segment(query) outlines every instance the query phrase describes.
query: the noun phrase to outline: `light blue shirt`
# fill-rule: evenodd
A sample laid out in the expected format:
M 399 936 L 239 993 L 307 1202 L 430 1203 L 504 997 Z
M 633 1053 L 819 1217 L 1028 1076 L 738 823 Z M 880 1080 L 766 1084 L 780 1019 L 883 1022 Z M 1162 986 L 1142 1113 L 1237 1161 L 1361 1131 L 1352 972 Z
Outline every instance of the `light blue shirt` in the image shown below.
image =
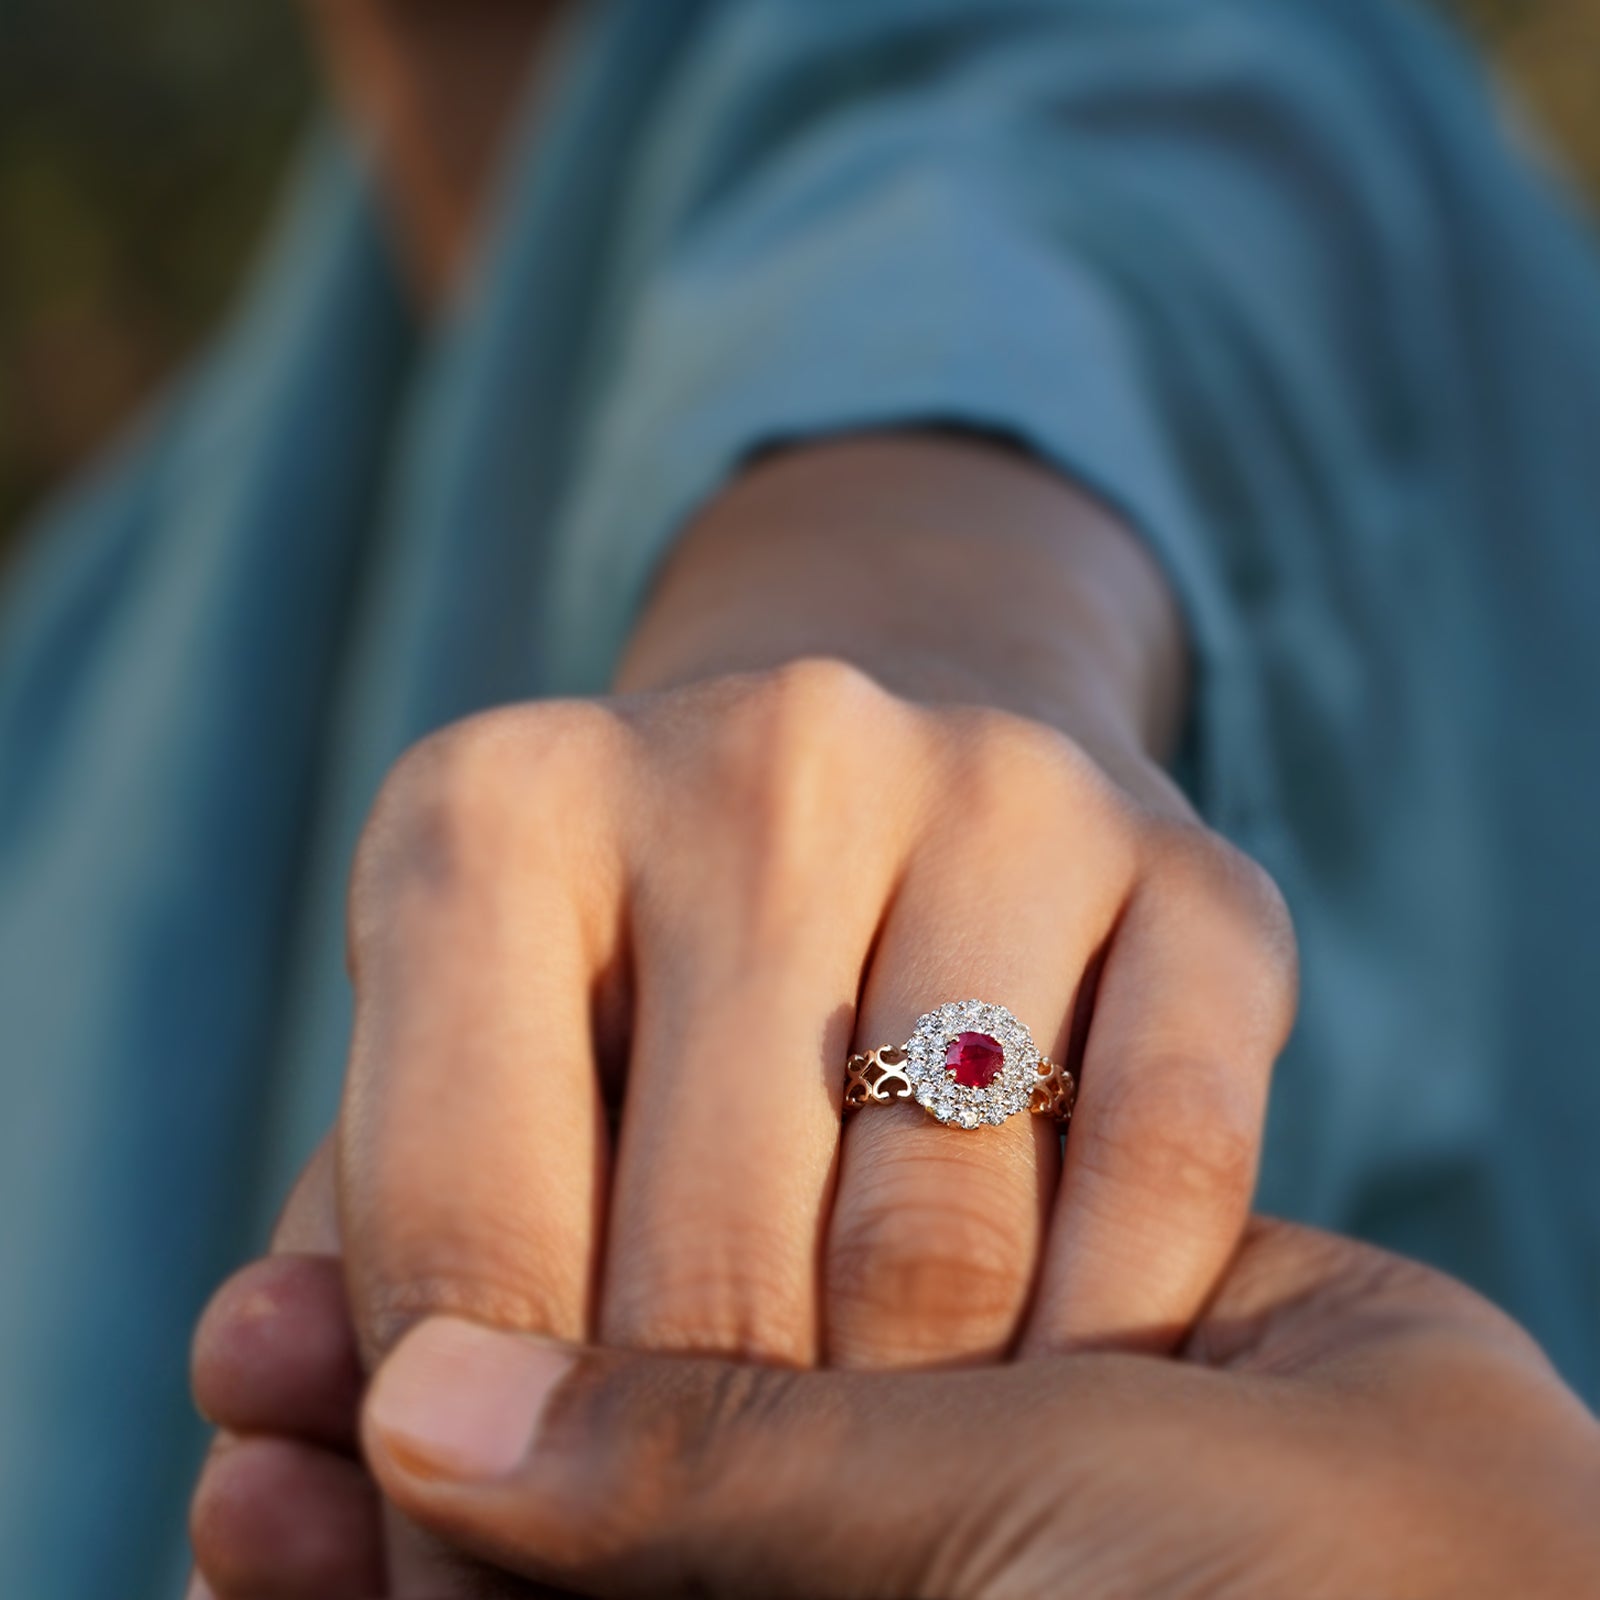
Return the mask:
M 1207 819 L 1270 867 L 1296 911 L 1304 963 L 1302 1022 L 1280 1068 L 1262 1203 L 1419 1254 L 1478 1284 L 1527 1323 L 1591 1400 L 1600 1395 L 1600 719 L 1600 269 L 1587 226 L 1514 146 L 1474 65 L 1431 19 L 1378 0 L 617 0 L 593 7 L 567 40 L 558 97 L 529 120 L 474 293 L 449 325 L 424 333 L 410 322 L 358 161 L 330 134 L 312 150 L 272 256 L 215 349 L 108 464 L 44 518 L 0 612 L 0 1584 L 27 1600 L 155 1594 L 174 1577 L 198 1428 L 186 1419 L 185 1341 L 208 1290 L 248 1250 L 335 1107 L 347 1031 L 340 902 L 353 840 L 384 771 L 408 744 L 448 719 L 509 698 L 601 690 L 655 565 L 686 517 L 763 444 L 857 429 L 940 421 L 1012 436 L 1116 505 L 1162 560 L 1189 616 L 1198 684 L 1183 777 Z

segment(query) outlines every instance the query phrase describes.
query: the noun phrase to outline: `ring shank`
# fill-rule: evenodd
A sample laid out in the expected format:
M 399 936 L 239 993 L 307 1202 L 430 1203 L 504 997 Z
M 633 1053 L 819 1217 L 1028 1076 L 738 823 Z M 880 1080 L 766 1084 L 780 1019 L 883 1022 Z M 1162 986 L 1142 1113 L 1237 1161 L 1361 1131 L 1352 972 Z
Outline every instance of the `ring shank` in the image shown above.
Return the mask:
M 872 1105 L 913 1098 L 914 1086 L 904 1070 L 909 1055 L 902 1047 L 884 1046 L 850 1055 L 847 1062 L 843 1104 L 846 1112 Z M 1069 1123 L 1078 1088 L 1074 1073 L 1045 1056 L 1038 1057 L 1037 1077 L 1028 1109 L 1031 1114 L 1049 1116 L 1062 1125 Z

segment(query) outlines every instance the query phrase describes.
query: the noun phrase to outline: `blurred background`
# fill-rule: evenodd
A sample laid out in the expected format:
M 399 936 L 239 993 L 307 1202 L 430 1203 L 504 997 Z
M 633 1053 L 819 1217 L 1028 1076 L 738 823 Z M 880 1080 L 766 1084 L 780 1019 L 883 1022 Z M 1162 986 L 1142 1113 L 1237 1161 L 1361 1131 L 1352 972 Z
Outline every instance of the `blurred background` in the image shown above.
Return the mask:
M 27 510 L 113 430 L 212 325 L 252 252 L 313 99 L 314 81 L 291 0 L 0 0 L 0 557 Z M 1589 195 L 1600 204 L 1600 0 L 1437 0 L 1482 38 Z

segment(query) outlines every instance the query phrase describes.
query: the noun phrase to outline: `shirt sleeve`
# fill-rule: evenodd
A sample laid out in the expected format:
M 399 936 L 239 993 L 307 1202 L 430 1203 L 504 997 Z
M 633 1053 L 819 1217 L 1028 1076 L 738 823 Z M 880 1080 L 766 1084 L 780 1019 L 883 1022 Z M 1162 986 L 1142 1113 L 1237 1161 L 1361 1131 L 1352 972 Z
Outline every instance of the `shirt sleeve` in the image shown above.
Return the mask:
M 641 188 L 654 221 L 640 249 L 650 256 L 593 444 L 568 616 L 623 632 L 656 560 L 686 516 L 760 448 L 820 435 L 937 421 L 1011 436 L 1110 504 L 1150 543 L 1181 599 L 1199 667 L 1190 779 L 1211 818 L 1236 833 L 1273 813 L 1255 671 L 1244 643 L 1283 585 L 1309 579 L 1334 545 L 1358 589 L 1362 563 L 1347 530 L 1363 528 L 1378 557 L 1395 528 L 1382 503 L 1353 508 L 1350 497 L 1404 480 L 1433 415 L 1424 307 L 1441 285 L 1423 163 L 1396 157 L 1417 147 L 1414 89 L 1386 65 L 1396 33 L 1365 21 L 1366 7 L 1152 0 L 878 4 L 751 0 L 721 9 L 664 99 Z

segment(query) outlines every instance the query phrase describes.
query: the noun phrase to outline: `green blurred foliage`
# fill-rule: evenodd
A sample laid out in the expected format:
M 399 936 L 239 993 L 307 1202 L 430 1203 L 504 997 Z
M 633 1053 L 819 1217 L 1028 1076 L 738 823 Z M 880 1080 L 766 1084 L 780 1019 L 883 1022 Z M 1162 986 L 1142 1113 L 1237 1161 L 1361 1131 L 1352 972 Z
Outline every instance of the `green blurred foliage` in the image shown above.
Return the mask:
M 106 437 L 212 325 L 251 254 L 312 101 L 311 76 L 293 0 L 0 0 L 0 545 L 23 511 Z M 1594 195 L 1600 196 L 1600 0 L 1444 0 L 1486 39 Z
M 39 494 L 104 439 L 211 326 L 255 243 L 310 101 L 309 74 L 295 8 L 280 0 L 0 0 L 0 535 Z
M 1503 74 L 1518 91 L 1595 204 L 1600 204 L 1600 0 L 1437 0 L 1444 10 L 1454 13 L 1484 40 Z

